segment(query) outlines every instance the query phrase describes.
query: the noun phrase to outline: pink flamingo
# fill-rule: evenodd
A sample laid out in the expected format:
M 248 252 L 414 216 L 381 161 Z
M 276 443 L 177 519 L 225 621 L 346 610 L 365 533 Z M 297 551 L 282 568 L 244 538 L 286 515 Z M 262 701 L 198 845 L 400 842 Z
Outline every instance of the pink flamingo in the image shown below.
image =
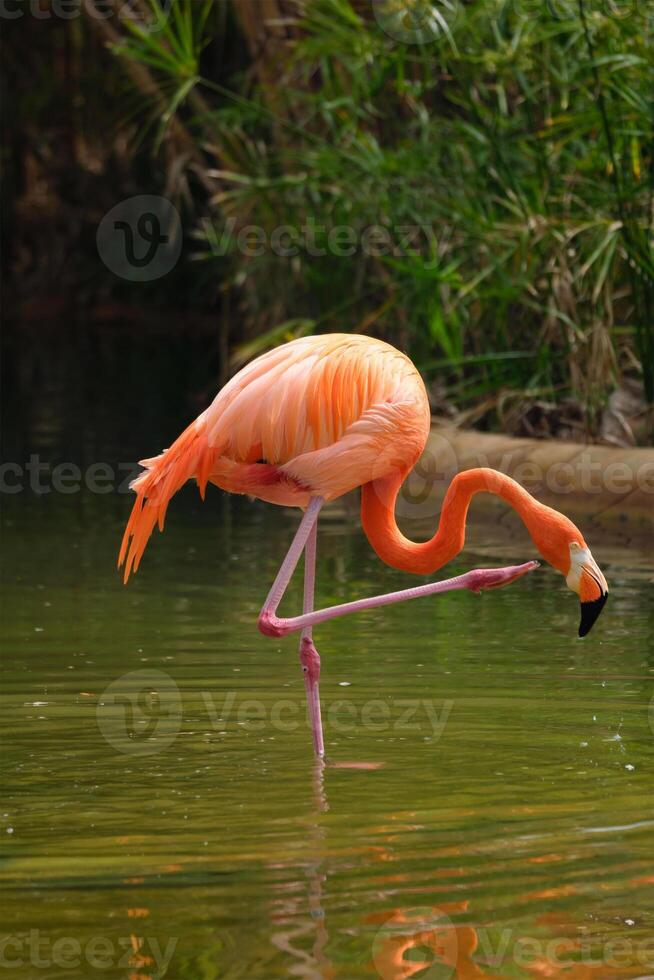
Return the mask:
M 137 495 L 123 538 L 118 565 L 125 563 L 124 582 L 138 565 L 155 523 L 162 531 L 167 505 L 174 493 L 190 478 L 196 479 L 203 498 L 208 481 L 229 492 L 248 494 L 268 502 L 305 509 L 301 523 L 259 615 L 258 626 L 265 635 L 277 637 L 301 630 L 300 653 L 315 751 L 321 758 L 324 753 L 319 694 L 320 658 L 311 637 L 313 627 L 332 618 L 409 599 L 465 588 L 476 591 L 508 584 L 539 565 L 534 561 L 498 569 L 478 569 L 450 579 L 314 611 L 314 593 L 317 521 L 322 505 L 360 486 L 362 491 L 361 512 L 364 531 L 379 557 L 394 568 L 429 575 L 455 557 L 464 545 L 466 516 L 471 497 L 482 490 L 499 495 L 518 512 L 542 557 L 562 573 L 581 601 L 580 636 L 588 633 L 606 601 L 608 586 L 577 527 L 562 514 L 538 502 L 513 479 L 489 468 L 467 470 L 454 477 L 444 499 L 437 531 L 430 541 L 413 543 L 400 532 L 393 511 L 401 485 L 423 451 L 430 428 L 429 404 L 423 381 L 409 358 L 388 344 L 365 336 L 335 334 L 299 338 L 260 356 L 234 376 L 205 411 L 160 455 L 141 462 L 146 469 L 131 485 Z M 276 611 L 303 551 L 305 555 L 303 615 L 281 619 Z

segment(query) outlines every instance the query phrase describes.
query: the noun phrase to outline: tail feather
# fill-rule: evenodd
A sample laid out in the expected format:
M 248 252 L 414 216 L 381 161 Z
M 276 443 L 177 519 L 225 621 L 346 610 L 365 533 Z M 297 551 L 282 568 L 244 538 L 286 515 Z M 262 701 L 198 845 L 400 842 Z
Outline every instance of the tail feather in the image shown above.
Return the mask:
M 136 572 L 149 538 L 156 524 L 163 531 L 166 512 L 169 501 L 187 480 L 193 477 L 197 479 L 202 497 L 218 451 L 208 445 L 205 427 L 197 421 L 189 426 L 168 449 L 158 456 L 140 462 L 147 468 L 132 482 L 131 487 L 137 494 L 123 537 L 118 560 L 118 568 L 125 564 L 124 579 L 125 584 L 132 571 Z

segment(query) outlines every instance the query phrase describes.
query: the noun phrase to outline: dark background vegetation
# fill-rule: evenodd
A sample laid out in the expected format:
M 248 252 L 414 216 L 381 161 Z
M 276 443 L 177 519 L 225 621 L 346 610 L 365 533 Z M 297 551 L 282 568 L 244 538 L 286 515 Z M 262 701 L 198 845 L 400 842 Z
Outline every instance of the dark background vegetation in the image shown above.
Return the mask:
M 179 370 L 179 385 L 197 384 L 195 396 L 203 399 L 247 357 L 285 339 L 312 331 L 359 331 L 384 337 L 409 352 L 426 376 L 435 412 L 463 424 L 521 434 L 651 445 L 654 390 L 654 55 L 651 30 L 654 4 L 641 0 L 402 0 L 266 0 L 65 0 L 65 18 L 54 0 L 6 0 L 2 19 L 4 264 L 9 344 L 37 345 L 46 334 L 65 346 L 70 337 L 115 337 L 125 360 L 149 331 L 176 351 L 177 363 L 202 351 L 202 372 Z M 124 198 L 143 193 L 164 195 L 177 205 L 185 232 L 182 256 L 172 272 L 150 283 L 132 284 L 111 274 L 97 254 L 96 231 L 104 215 Z M 239 231 L 256 225 L 267 237 L 284 224 L 300 230 L 310 222 L 327 254 L 250 254 L 236 243 Z M 386 255 L 358 247 L 348 256 L 330 251 L 326 235 L 336 226 L 350 226 L 358 241 L 370 226 L 384 226 L 394 247 Z M 405 43 L 406 27 L 422 24 L 421 43 Z M 420 228 L 409 249 L 399 243 L 406 225 Z

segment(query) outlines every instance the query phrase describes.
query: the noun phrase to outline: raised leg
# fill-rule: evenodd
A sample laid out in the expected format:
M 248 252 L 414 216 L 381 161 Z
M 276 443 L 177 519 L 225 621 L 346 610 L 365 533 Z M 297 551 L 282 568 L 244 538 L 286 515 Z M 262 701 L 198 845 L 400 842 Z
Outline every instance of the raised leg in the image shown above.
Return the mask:
M 300 660 L 304 676 L 308 710 L 312 730 L 313 744 L 316 755 L 320 758 L 324 757 L 324 747 L 319 689 L 320 669 L 320 657 L 312 640 L 312 626 L 308 625 L 302 629 L 300 641 Z M 313 612 L 314 600 L 317 530 L 317 519 L 312 527 L 306 542 L 305 550 L 303 611 L 305 615 Z
M 259 620 L 259 629 L 267 635 L 278 637 L 307 628 L 334 618 L 415 598 L 462 589 L 478 592 L 507 585 L 539 566 L 538 561 L 530 561 L 520 565 L 491 569 L 475 569 L 457 577 L 382 595 L 366 598 L 289 618 L 279 618 L 274 611 L 268 610 L 265 620 L 261 614 Z

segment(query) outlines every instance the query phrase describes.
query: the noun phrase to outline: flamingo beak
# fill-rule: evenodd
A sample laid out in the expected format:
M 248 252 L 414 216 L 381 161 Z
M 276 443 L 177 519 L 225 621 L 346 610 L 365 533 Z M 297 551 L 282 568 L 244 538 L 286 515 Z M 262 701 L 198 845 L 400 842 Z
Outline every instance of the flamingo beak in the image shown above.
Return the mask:
M 579 637 L 587 636 L 603 609 L 608 597 L 608 586 L 603 574 L 590 553 L 588 552 L 581 566 L 580 587 L 580 604 L 581 616 L 579 628 Z
M 590 631 L 603 609 L 608 597 L 608 591 L 601 594 L 598 599 L 582 602 L 580 604 L 581 616 L 578 636 L 582 637 L 586 636 Z

